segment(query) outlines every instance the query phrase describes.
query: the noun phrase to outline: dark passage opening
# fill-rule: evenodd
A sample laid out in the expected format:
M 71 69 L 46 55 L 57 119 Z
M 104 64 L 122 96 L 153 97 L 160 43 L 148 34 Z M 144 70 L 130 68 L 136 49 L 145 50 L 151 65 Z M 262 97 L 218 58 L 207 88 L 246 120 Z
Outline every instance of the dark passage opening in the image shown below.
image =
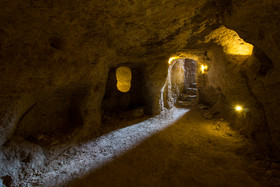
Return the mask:
M 172 64 L 170 65 L 168 78 L 166 83 L 164 95 L 165 95 L 165 107 L 170 108 L 175 105 L 175 106 L 180 107 L 190 107 L 195 103 L 196 99 L 197 88 L 196 87 L 196 61 L 195 61 L 191 59 L 176 59 L 178 60 L 174 60 Z
M 120 66 L 112 68 L 109 70 L 107 82 L 106 87 L 106 91 L 102 101 L 103 117 L 104 122 L 112 117 L 123 118 L 130 118 L 142 116 L 144 113 L 143 85 L 143 71 L 141 67 L 134 67 L 129 64 L 125 64 Z M 129 68 L 131 72 L 130 90 L 128 89 L 129 80 L 128 82 L 129 77 L 128 72 L 122 72 L 124 77 L 120 77 L 121 75 L 116 72 L 121 68 Z M 127 89 L 126 92 L 120 91 L 120 85 L 123 86 Z M 119 80 L 125 80 L 124 83 L 120 83 Z M 121 85 L 122 84 L 127 84 L 125 85 Z
M 196 83 L 196 70 L 197 66 L 196 61 L 195 61 L 191 59 L 185 59 L 183 64 L 184 70 L 184 82 L 183 80 L 184 85 L 181 92 L 179 94 L 178 101 L 177 99 L 176 105 L 178 106 L 185 107 L 189 107 L 193 105 L 196 101 L 197 92 Z M 173 68 L 172 71 L 173 73 Z

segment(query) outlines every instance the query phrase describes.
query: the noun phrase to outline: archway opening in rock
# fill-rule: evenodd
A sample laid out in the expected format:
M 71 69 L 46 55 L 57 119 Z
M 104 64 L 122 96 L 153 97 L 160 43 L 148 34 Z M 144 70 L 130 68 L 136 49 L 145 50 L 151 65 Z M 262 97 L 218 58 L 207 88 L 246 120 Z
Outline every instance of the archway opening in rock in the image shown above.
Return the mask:
M 141 116 L 144 114 L 144 101 L 143 92 L 144 94 L 143 85 L 143 71 L 142 67 L 138 66 L 137 67 L 130 64 L 121 64 L 120 66 L 114 67 L 109 70 L 105 93 L 102 102 L 103 117 L 103 121 L 110 120 L 108 119 L 115 118 L 122 120 L 128 118 L 133 118 Z
M 165 107 L 170 108 L 174 106 L 174 105 L 178 107 L 190 107 L 195 103 L 196 99 L 197 90 L 196 85 L 196 79 L 197 63 L 195 60 L 187 58 L 182 58 L 178 59 L 175 59 L 170 62 L 170 67 L 169 67 L 167 80 L 165 85 L 164 94 Z

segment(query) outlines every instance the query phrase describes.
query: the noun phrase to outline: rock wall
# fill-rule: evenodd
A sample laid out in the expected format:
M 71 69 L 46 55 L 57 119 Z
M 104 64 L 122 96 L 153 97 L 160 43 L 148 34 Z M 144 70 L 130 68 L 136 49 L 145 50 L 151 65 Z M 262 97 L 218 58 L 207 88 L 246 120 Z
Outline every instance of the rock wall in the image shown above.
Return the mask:
M 263 96 L 269 95 L 269 89 L 266 89 L 263 80 L 263 75 L 260 73 L 261 69 L 261 61 L 255 53 L 251 56 L 246 57 L 242 56 L 234 56 L 225 54 L 220 46 L 211 50 L 208 54 L 210 59 L 209 64 L 209 71 L 205 74 L 200 74 L 198 77 L 198 91 L 201 104 L 202 103 L 212 106 L 213 113 L 219 113 L 224 117 L 231 121 L 234 128 L 238 129 L 242 133 L 256 141 L 262 148 L 268 152 L 274 151 L 276 153 L 278 148 L 274 146 L 275 142 L 272 140 L 273 134 L 269 121 L 270 116 L 267 115 L 266 108 L 270 108 L 271 106 L 261 102 L 255 93 L 262 92 Z M 235 109 L 235 105 L 240 105 L 244 107 L 244 111 L 238 112 Z
M 51 130 L 59 128 L 63 128 L 65 124 L 69 122 L 69 115 L 78 120 L 78 123 L 85 123 L 89 127 L 95 126 L 100 119 L 99 110 L 105 87 L 107 70 L 107 64 L 104 57 L 101 53 L 104 52 L 108 55 L 110 52 L 104 48 L 104 44 L 98 39 L 91 44 L 84 37 L 83 27 L 73 20 L 71 22 L 71 16 L 69 7 L 66 7 L 60 11 L 56 11 L 58 6 L 49 7 L 41 2 L 32 2 L 2 1 L 1 4 L 2 9 L 1 14 L 1 66 L 2 70 L 1 83 L 1 96 L 0 100 L 1 106 L 0 116 L 1 120 L 0 137 L 0 144 L 3 144 L 16 130 L 18 122 L 19 124 L 17 133 L 27 135 L 41 133 L 47 133 Z M 83 117 L 83 120 L 77 119 Z
M 168 72 L 168 65 L 166 60 L 161 59 L 159 62 L 151 63 L 151 65 L 147 64 L 146 65 L 144 71 L 145 76 L 144 79 L 144 96 L 145 104 L 146 108 L 145 109 L 147 113 L 154 114 L 159 114 L 164 108 L 164 100 L 163 96 L 165 81 L 166 83 L 166 79 Z
M 185 93 L 192 83 L 195 83 L 196 70 L 194 61 L 190 59 L 186 59 L 183 58 L 179 59 L 173 60 L 168 69 L 168 73 L 164 87 L 163 86 L 164 91 L 163 96 L 164 102 L 164 106 L 167 108 L 171 108 L 173 107 L 180 96 L 180 94 L 181 94 Z
M 178 98 L 180 93 L 182 93 L 185 89 L 185 66 L 184 59 L 176 59 L 178 60 L 173 60 L 171 64 L 168 69 L 168 73 L 165 84 L 163 89 L 164 89 L 163 97 L 164 101 L 164 106 L 167 108 L 172 108 L 176 102 Z
M 280 100 L 280 92 L 279 88 L 280 80 L 279 72 L 280 60 L 279 31 L 280 19 L 280 14 L 278 10 L 280 6 L 280 2 L 275 0 L 259 1 L 256 2 L 249 0 L 247 1 L 233 2 L 232 5 L 231 12 L 225 15 L 224 23 L 228 27 L 238 32 L 241 37 L 255 46 L 255 56 L 259 59 L 260 63 L 257 76 L 251 74 L 247 76 L 248 86 L 251 86 L 252 93 L 261 105 L 264 111 L 271 136 L 272 140 L 278 146 L 273 146 L 280 148 L 280 129 L 279 124 L 280 122 L 278 117 L 280 112 L 279 106 Z
M 185 30 L 195 30 L 199 28 L 189 28 L 184 23 L 192 17 L 194 12 L 204 7 L 207 0 L 196 2 L 182 0 L 176 4 L 171 1 L 167 1 L 163 4 L 158 4 L 158 1 L 126 1 L 75 0 L 70 2 L 60 1 L 22 1 L 14 0 L 0 2 L 1 9 L 0 16 L 0 59 L 1 63 L 0 134 L 0 146 L 16 132 L 18 135 L 29 136 L 34 133 L 38 135 L 60 129 L 62 131 L 69 126 L 82 125 L 85 134 L 97 128 L 100 124 L 102 99 L 104 95 L 109 67 L 125 62 L 139 63 L 145 61 L 147 75 L 152 71 L 162 71 L 163 68 L 153 69 L 154 64 L 165 63 L 163 59 L 168 58 L 164 53 L 177 50 L 175 43 L 185 46 L 186 41 L 182 42 L 176 37 L 177 33 L 189 38 L 193 35 Z M 164 83 L 157 83 L 164 80 L 162 72 L 156 77 L 153 72 L 142 79 L 145 80 L 147 112 L 157 113 L 162 109 L 158 100 L 161 96 L 160 91 Z M 203 17 L 198 24 L 206 25 Z M 166 18 L 167 11 L 174 15 Z M 158 21 L 165 16 L 166 20 Z M 215 9 L 211 5 L 209 9 Z M 157 58 L 163 60 L 153 60 Z
M 184 91 L 185 87 L 185 63 L 183 59 L 179 60 L 176 60 L 176 61 L 173 65 L 171 69 L 171 89 L 172 93 L 178 96 L 178 95 Z
M 280 147 L 279 109 L 280 97 L 280 78 L 279 74 L 280 66 L 279 26 L 280 15 L 279 10 L 280 2 L 275 0 L 239 0 L 235 1 L 225 0 L 180 0 L 176 1 L 168 0 L 162 2 L 154 0 L 137 1 L 133 0 L 105 1 L 98 0 L 48 1 L 32 1 L 5 0 L 0 2 L 0 66 L 1 70 L 0 83 L 0 146 L 14 134 L 32 138 L 58 130 L 63 131 L 71 127 L 81 127 L 83 136 L 94 131 L 100 126 L 102 114 L 102 100 L 104 96 L 110 68 L 126 62 L 143 65 L 143 102 L 147 113 L 158 114 L 164 107 L 164 87 L 168 73 L 168 58 L 179 52 L 200 51 L 196 55 L 199 60 L 192 58 L 199 63 L 209 64 L 209 72 L 205 75 L 199 75 L 198 83 L 200 102 L 209 103 L 218 111 L 227 111 L 225 115 L 231 114 L 231 107 L 227 107 L 238 102 L 243 102 L 250 109 L 245 116 L 239 116 L 235 126 L 259 142 L 271 142 Z M 246 41 L 254 45 L 254 54 L 248 57 L 227 54 L 225 49 L 217 47 L 219 41 L 207 36 L 223 24 L 236 32 Z

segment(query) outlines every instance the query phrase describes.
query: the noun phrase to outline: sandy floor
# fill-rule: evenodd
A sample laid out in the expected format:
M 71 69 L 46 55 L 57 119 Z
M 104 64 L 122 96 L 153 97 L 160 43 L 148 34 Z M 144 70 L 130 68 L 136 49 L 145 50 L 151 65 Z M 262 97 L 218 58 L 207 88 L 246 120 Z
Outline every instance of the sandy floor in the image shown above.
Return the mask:
M 253 163 L 248 162 L 248 156 L 252 147 L 248 141 L 231 130 L 225 122 L 202 119 L 199 113 L 194 111 L 187 112 L 185 109 L 175 109 L 172 114 L 188 112 L 183 115 L 178 115 L 171 124 L 161 131 L 155 133 L 136 146 L 98 168 L 91 171 L 88 174 L 73 182 L 70 186 L 263 186 L 258 180 L 261 180 L 262 170 Z M 127 136 L 125 141 L 128 143 L 132 142 L 131 137 Z M 147 126 L 152 125 L 147 122 Z M 159 119 L 158 124 L 162 123 Z
M 116 122 L 116 124 L 104 124 L 104 128 L 96 138 L 77 145 L 58 145 L 43 151 L 45 155 L 45 162 L 41 169 L 36 168 L 32 170 L 32 167 L 26 165 L 24 174 L 17 184 L 24 186 L 65 186 L 185 186 L 266 186 L 266 171 L 260 167 L 260 161 L 252 159 L 255 151 L 253 146 L 249 141 L 230 129 L 227 123 L 220 120 L 207 120 L 202 118 L 200 113 L 196 111 L 189 111 L 189 109 L 179 109 L 175 108 L 160 115 L 150 118 L 138 119 L 134 121 L 130 121 Z

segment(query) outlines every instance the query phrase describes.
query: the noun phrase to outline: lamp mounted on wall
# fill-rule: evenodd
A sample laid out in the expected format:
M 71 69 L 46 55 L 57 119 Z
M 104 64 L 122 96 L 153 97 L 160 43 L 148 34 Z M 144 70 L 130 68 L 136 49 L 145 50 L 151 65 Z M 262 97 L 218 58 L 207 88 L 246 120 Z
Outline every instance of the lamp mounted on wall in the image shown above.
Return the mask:
M 239 105 L 236 105 L 235 108 L 236 111 L 239 112 L 243 111 L 243 107 Z
M 249 108 L 247 107 L 245 107 L 241 105 L 235 105 L 234 108 L 237 113 L 239 113 L 248 112 L 249 110 Z
M 208 66 L 206 65 L 201 65 L 200 69 L 202 74 L 205 74 L 208 70 Z

